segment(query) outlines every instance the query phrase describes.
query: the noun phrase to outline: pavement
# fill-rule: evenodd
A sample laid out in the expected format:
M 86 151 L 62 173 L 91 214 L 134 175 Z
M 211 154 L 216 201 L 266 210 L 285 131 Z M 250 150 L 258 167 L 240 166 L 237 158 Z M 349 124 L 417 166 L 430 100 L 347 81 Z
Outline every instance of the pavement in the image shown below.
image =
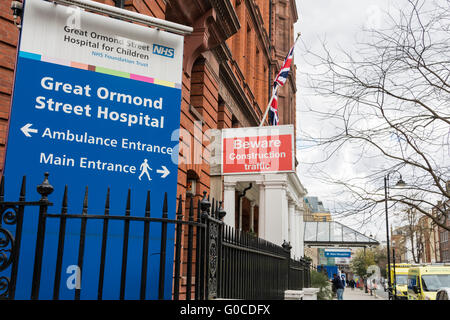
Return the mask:
M 383 300 L 387 300 L 387 299 L 381 292 L 384 290 L 378 290 L 377 295 L 370 295 L 370 292 L 366 293 L 363 289 L 356 288 L 352 290 L 352 289 L 347 287 L 344 291 L 343 298 L 345 300 L 378 300 L 382 301 Z

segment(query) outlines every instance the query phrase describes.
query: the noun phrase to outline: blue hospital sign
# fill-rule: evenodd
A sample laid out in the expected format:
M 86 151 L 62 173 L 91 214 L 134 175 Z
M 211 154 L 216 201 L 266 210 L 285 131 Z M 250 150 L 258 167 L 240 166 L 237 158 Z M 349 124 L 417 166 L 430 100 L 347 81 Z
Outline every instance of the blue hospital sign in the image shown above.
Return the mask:
M 169 218 L 174 218 L 176 209 L 178 137 L 174 132 L 179 129 L 180 115 L 183 37 L 157 30 L 39 0 L 27 0 L 25 4 L 9 127 L 4 173 L 8 199 L 17 198 L 22 176 L 27 176 L 27 186 L 33 188 L 42 182 L 45 172 L 49 173 L 49 180 L 55 191 L 48 198 L 54 204 L 48 212 L 59 213 L 65 185 L 68 186 L 69 213 L 80 215 L 86 186 L 88 189 L 88 214 L 103 214 L 107 189 L 111 192 L 111 215 L 124 215 L 128 189 L 131 193 L 131 215 L 144 217 L 147 191 L 151 193 L 151 217 L 161 217 L 164 193 L 168 194 Z M 86 232 L 85 256 L 89 257 L 83 267 L 81 277 L 81 299 L 96 299 L 99 262 L 101 243 L 102 221 L 89 220 Z M 25 215 L 16 292 L 16 299 L 29 299 L 37 225 L 37 213 L 30 209 Z M 103 299 L 119 299 L 119 293 L 123 235 L 123 221 L 110 221 Z M 77 266 L 80 219 L 68 219 L 63 262 L 63 274 L 60 290 L 60 299 L 74 299 L 74 287 L 69 280 Z M 126 299 L 138 299 L 141 270 L 143 225 L 131 222 L 127 270 Z M 59 222 L 48 218 L 43 259 L 40 298 L 51 300 Z M 158 276 L 160 243 L 160 231 L 155 228 L 151 230 L 148 274 Z M 164 296 L 170 300 L 172 291 L 173 229 L 169 225 Z M 157 278 L 148 280 L 146 296 L 151 299 L 157 298 Z
M 324 254 L 325 257 L 332 258 L 350 258 L 351 256 L 351 250 L 347 249 L 325 249 Z

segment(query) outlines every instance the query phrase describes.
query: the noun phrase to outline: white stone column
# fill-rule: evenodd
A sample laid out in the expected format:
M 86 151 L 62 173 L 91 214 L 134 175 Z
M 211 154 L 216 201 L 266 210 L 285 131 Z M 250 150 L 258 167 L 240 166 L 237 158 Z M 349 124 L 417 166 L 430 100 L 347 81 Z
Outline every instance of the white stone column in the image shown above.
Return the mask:
M 243 210 L 242 205 L 243 207 L 243 197 L 239 197 L 239 210 L 238 215 L 239 213 L 238 222 L 238 226 L 237 226 L 239 230 L 242 230 L 242 217 L 243 219 L 242 215 L 243 211 L 241 210 Z
M 287 229 L 288 219 L 288 206 L 286 194 L 286 183 L 282 176 L 279 173 L 276 179 L 269 180 L 268 178 L 264 183 L 265 187 L 264 201 L 262 205 L 261 203 L 259 208 L 264 207 L 264 218 L 259 220 L 264 220 L 264 236 L 260 236 L 268 241 L 281 246 L 284 240 L 288 241 Z
M 235 224 L 235 193 L 236 183 L 234 182 L 224 182 L 224 209 L 226 213 L 225 217 L 224 218 L 224 223 L 234 228 L 236 227 Z
M 296 208 L 296 212 L 298 219 L 298 256 L 303 258 L 304 254 L 304 225 L 305 227 L 304 220 L 304 210 L 302 206 L 297 206 Z
M 265 186 L 263 182 L 259 182 L 261 183 L 257 183 L 259 187 L 259 209 L 258 230 L 258 237 L 265 239 L 266 234 L 265 230 L 266 222 L 265 224 L 266 217 L 265 212 L 266 214 L 265 203 Z
M 292 248 L 291 251 L 291 256 L 294 256 L 295 248 L 295 230 L 296 232 L 295 223 L 296 225 L 295 216 L 295 203 L 293 199 L 289 198 L 288 199 L 288 238 L 287 238 L 290 243 Z
M 256 204 L 254 201 L 251 201 L 250 206 L 250 229 L 253 233 L 254 231 L 254 208 Z
M 294 227 L 293 225 L 294 231 L 294 241 L 292 247 L 293 245 L 293 253 L 296 258 L 298 258 L 302 255 L 300 255 L 300 250 L 299 245 L 300 247 L 299 230 L 299 224 L 298 207 L 296 203 L 294 206 L 294 216 L 293 221 Z

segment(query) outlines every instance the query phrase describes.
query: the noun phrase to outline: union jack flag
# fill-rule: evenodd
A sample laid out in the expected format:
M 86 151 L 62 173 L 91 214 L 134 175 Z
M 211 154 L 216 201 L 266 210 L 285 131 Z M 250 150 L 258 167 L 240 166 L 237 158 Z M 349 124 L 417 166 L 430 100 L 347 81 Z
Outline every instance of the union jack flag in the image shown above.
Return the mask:
M 290 68 L 293 58 L 293 54 L 295 46 L 296 40 L 294 44 L 287 55 L 281 68 L 278 73 L 277 77 L 275 79 L 273 86 L 272 100 L 269 109 L 268 116 L 268 120 L 270 125 L 278 125 L 279 120 L 278 115 L 278 98 L 277 94 L 278 86 L 283 86 L 287 79 L 289 74 Z
M 295 42 L 285 59 L 283 64 L 274 82 L 274 88 L 279 85 L 282 86 L 284 85 L 287 79 L 290 69 L 291 64 L 293 59 L 293 54 L 295 46 Z
M 277 94 L 277 90 L 275 89 L 275 85 L 274 83 L 273 95 L 271 104 L 269 108 L 268 117 L 268 118 L 269 125 L 278 125 L 279 120 L 278 116 L 278 112 L 277 107 L 278 109 L 278 105 L 277 98 L 278 100 Z

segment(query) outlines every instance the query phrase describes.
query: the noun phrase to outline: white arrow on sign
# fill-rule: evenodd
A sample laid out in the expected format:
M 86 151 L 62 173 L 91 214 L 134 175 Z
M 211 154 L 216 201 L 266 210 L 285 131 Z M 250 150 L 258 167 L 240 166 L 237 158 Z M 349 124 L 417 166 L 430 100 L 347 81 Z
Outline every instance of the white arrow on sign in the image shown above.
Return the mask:
M 31 123 L 27 123 L 27 124 L 23 126 L 20 130 L 24 133 L 25 136 L 30 137 L 31 137 L 30 133 L 36 133 L 39 131 L 36 129 L 29 128 L 33 125 Z
M 162 174 L 161 178 L 165 178 L 170 172 L 165 166 L 162 166 L 163 170 L 157 170 L 156 169 L 157 173 L 162 173 L 163 175 Z

